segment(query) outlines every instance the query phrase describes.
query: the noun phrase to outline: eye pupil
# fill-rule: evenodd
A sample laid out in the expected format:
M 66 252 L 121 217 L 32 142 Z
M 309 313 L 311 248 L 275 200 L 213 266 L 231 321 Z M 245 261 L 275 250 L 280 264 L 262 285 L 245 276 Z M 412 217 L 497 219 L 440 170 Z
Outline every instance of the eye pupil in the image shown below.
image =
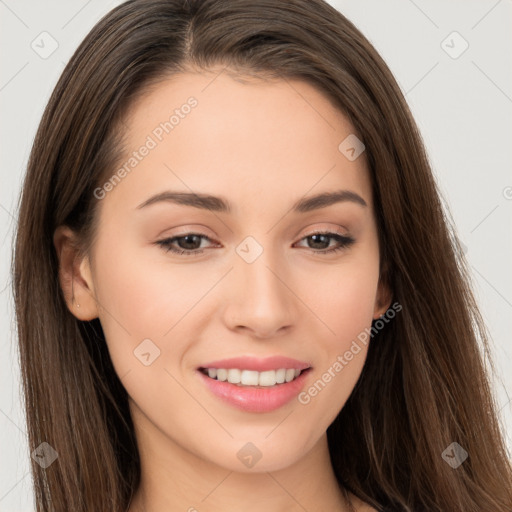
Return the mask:
M 200 246 L 201 238 L 199 235 L 191 234 L 178 238 L 178 243 L 181 248 L 186 249 L 191 249 L 191 250 L 195 249 Z M 182 242 L 185 240 L 185 247 Z M 192 245 L 191 247 L 188 245 Z
M 314 234 L 308 238 L 313 239 L 313 243 L 320 243 L 320 245 L 327 244 L 328 247 L 329 243 L 329 240 L 331 237 L 325 234 Z M 320 249 L 323 247 L 313 247 L 317 249 L 320 248 Z M 322 238 L 325 240 L 318 240 Z

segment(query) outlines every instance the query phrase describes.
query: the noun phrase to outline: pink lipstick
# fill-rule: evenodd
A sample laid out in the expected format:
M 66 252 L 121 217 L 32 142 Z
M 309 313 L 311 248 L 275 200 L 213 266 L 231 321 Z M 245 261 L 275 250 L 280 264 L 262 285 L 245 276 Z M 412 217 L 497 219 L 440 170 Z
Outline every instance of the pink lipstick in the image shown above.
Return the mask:
M 268 358 L 239 357 L 209 362 L 201 365 L 197 370 L 199 376 L 210 391 L 223 401 L 246 412 L 269 412 L 277 409 L 289 402 L 299 393 L 304 386 L 305 380 L 312 368 L 310 363 L 282 356 L 276 356 Z

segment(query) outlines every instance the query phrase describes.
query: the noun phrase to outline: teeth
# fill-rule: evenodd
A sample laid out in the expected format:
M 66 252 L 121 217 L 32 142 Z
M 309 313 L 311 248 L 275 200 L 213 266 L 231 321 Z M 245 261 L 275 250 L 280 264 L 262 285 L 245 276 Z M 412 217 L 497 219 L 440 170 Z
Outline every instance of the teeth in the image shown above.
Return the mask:
M 259 372 L 256 371 L 244 370 L 242 371 L 241 372 L 241 384 L 246 385 L 258 385 L 259 381 Z
M 261 386 L 272 386 L 276 384 L 276 379 L 275 370 L 271 370 L 267 371 L 264 371 L 259 374 L 259 378 L 258 383 Z
M 221 381 L 226 381 L 230 383 L 245 386 L 256 386 L 269 387 L 286 382 L 290 382 L 299 376 L 302 370 L 297 369 L 283 369 L 263 371 L 261 372 L 249 370 L 209 368 L 203 372 L 207 373 L 209 377 Z
M 217 380 L 222 381 L 226 381 L 228 376 L 228 373 L 226 369 L 217 369 Z
M 238 369 L 229 369 L 227 373 L 227 380 L 231 383 L 240 383 L 241 381 L 241 371 Z

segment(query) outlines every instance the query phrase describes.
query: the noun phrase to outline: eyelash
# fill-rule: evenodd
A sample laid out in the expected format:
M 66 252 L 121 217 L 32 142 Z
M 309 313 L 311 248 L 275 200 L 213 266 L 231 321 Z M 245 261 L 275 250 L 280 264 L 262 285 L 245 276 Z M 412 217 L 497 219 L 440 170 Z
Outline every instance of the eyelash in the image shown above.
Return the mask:
M 335 253 L 351 246 L 356 241 L 352 237 L 340 235 L 339 234 L 325 231 L 321 231 L 312 233 L 302 238 L 300 241 L 316 235 L 326 235 L 330 238 L 337 240 L 339 244 L 339 246 L 324 250 L 318 250 L 310 249 L 315 253 L 323 255 Z M 173 248 L 171 244 L 177 240 L 191 236 L 197 236 L 211 241 L 211 239 L 205 235 L 197 233 L 185 233 L 185 234 L 162 240 L 156 242 L 156 244 L 162 247 L 167 252 L 171 252 L 180 255 L 193 256 L 198 255 L 204 252 L 204 249 L 186 250 Z

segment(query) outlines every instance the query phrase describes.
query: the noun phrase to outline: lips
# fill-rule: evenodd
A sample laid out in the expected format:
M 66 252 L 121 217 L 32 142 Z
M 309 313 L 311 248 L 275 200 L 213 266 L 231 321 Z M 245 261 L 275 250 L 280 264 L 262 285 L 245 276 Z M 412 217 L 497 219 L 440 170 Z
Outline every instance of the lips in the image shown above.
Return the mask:
M 305 380 L 313 368 L 309 363 L 282 356 L 275 356 L 267 358 L 240 357 L 209 362 L 197 368 L 197 373 L 202 381 L 211 392 L 225 403 L 247 412 L 270 412 L 283 406 L 297 396 L 304 386 Z M 247 374 L 249 378 L 255 374 L 265 377 L 265 382 L 260 381 L 258 386 L 255 380 L 243 385 L 234 379 L 238 383 L 233 383 L 226 380 L 218 380 L 216 377 L 219 370 L 223 373 L 241 373 L 244 382 L 243 374 Z M 282 373 L 285 368 L 289 374 L 286 379 L 277 379 L 277 375 Z M 276 376 L 276 380 L 266 380 L 272 375 Z

